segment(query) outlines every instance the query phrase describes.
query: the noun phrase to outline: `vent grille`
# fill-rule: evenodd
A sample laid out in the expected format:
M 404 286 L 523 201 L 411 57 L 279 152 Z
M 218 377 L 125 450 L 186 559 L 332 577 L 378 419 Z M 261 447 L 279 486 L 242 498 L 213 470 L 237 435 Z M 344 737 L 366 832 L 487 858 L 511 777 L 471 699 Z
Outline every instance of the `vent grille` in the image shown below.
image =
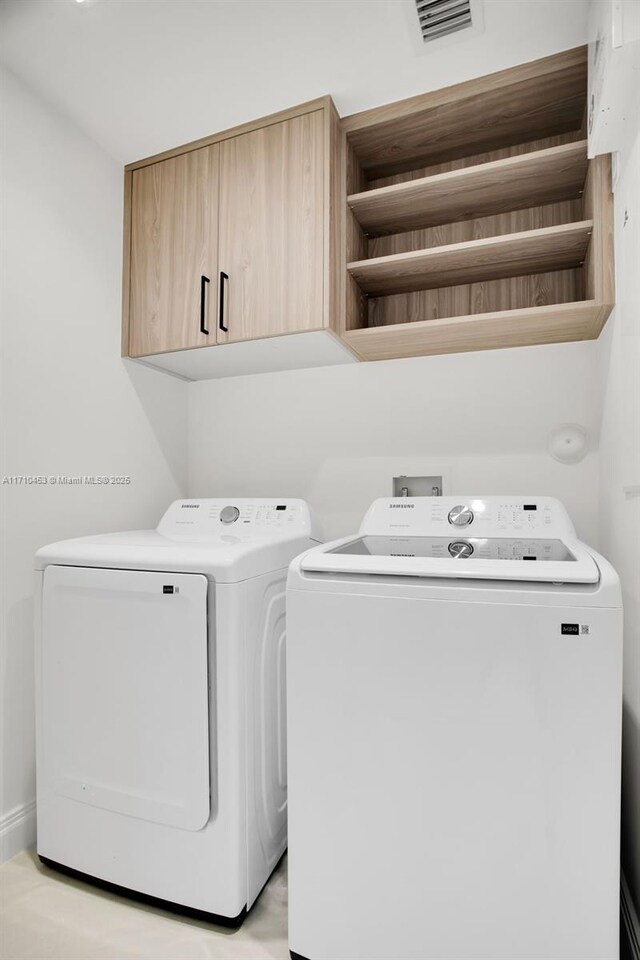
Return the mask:
M 471 0 L 415 0 L 422 37 L 425 42 L 435 40 L 472 26 Z

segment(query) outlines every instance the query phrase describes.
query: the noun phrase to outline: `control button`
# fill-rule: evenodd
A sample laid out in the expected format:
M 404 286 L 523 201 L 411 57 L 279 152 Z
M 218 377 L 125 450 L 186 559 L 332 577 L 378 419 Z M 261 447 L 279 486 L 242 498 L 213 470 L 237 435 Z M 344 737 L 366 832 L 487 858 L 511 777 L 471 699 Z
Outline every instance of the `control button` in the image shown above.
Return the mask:
M 448 515 L 448 519 L 451 524 L 459 526 L 469 525 L 474 520 L 474 515 L 471 509 L 465 505 L 458 505 L 451 509 Z
M 240 512 L 236 506 L 228 505 L 221 510 L 220 517 L 220 522 L 227 524 L 234 523 L 238 519 Z
M 458 540 L 460 541 L 453 541 L 449 544 L 448 548 L 450 555 L 454 558 L 464 559 L 470 557 L 474 551 L 472 544 L 466 541 Z

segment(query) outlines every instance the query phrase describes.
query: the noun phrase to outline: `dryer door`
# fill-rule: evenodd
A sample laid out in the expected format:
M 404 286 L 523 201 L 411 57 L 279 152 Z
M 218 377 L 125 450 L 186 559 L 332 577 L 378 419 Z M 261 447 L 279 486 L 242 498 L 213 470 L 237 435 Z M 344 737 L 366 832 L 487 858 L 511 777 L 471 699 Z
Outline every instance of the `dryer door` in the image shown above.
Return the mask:
M 200 829 L 208 821 L 210 806 L 209 722 L 207 632 L 207 578 L 201 575 L 56 566 L 48 566 L 44 575 L 42 667 L 42 754 L 46 770 L 45 781 L 55 793 L 114 812 L 193 831 Z

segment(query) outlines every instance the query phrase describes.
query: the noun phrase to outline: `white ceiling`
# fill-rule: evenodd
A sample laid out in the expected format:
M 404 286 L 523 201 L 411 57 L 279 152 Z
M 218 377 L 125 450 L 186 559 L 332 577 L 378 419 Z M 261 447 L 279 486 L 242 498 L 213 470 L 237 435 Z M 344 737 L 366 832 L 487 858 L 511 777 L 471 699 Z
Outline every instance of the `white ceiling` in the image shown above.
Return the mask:
M 414 0 L 83 0 L 0 0 L 0 59 L 27 84 L 72 118 L 119 162 L 131 161 L 329 92 L 342 115 L 491 72 L 586 42 L 586 0 L 483 0 L 484 32 L 423 44 L 419 37 Z

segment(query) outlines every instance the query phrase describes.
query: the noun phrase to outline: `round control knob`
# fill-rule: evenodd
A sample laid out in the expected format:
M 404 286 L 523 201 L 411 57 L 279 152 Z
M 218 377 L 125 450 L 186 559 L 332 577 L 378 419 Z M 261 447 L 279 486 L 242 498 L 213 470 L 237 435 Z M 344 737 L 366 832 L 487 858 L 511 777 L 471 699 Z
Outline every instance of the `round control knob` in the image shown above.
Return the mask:
M 449 552 L 452 557 L 458 559 L 464 559 L 469 557 L 473 554 L 474 550 L 473 546 L 469 542 L 460 540 L 461 541 L 452 541 L 448 547 Z
M 474 515 L 471 509 L 465 505 L 457 505 L 451 509 L 448 515 L 448 519 L 451 524 L 459 526 L 464 526 L 469 524 L 474 520 Z
M 221 510 L 220 517 L 220 521 L 225 524 L 229 524 L 233 523 L 238 519 L 240 511 L 236 506 L 228 505 Z

